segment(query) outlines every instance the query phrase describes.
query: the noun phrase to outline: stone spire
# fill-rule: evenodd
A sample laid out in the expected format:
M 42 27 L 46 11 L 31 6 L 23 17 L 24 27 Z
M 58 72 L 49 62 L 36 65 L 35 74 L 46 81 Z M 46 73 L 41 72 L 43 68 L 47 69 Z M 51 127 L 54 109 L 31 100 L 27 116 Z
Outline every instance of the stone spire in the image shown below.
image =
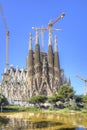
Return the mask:
M 38 29 L 36 27 L 36 45 L 39 44 L 39 38 Z
M 69 75 L 68 84 L 69 85 L 71 86 L 71 80 Z
M 58 45 L 57 40 L 57 36 L 55 36 L 54 43 L 54 75 L 56 78 L 60 78 L 60 64 L 58 51 L 58 47 L 57 43 Z
M 48 48 L 48 64 L 49 72 L 49 76 L 50 74 L 52 78 L 53 76 L 53 55 L 52 42 L 52 37 L 51 33 L 52 35 L 50 28 L 49 31 L 49 35 Z
M 54 52 L 58 52 L 58 47 L 57 36 L 55 36 L 54 41 Z
M 41 81 L 41 68 L 40 55 L 40 47 L 39 43 L 38 30 L 36 30 L 36 43 L 35 48 L 34 59 L 34 63 L 35 77 L 35 85 L 34 89 L 37 88 L 37 93 L 40 87 Z
M 29 44 L 29 50 L 32 50 L 32 33 L 30 33 Z
M 40 74 L 40 66 L 41 68 L 40 61 L 40 48 L 38 34 L 38 30 L 36 30 L 36 39 L 35 52 L 34 58 L 35 62 L 34 61 L 35 65 L 35 69 L 36 75 Z
M 31 76 L 33 75 L 33 57 L 32 44 L 32 34 L 30 32 L 29 44 L 29 48 L 28 61 L 28 75 Z
M 52 45 L 52 31 L 49 27 L 49 36 L 48 45 Z

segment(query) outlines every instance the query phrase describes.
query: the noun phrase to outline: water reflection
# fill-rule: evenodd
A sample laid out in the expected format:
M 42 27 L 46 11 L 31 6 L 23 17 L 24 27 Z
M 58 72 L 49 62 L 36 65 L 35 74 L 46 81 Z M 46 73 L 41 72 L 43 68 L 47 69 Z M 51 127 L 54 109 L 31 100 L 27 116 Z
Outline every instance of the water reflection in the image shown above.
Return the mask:
M 9 118 L 4 117 L 0 116 L 0 126 L 3 125 L 5 125 L 9 123 Z
M 58 126 L 64 124 L 59 122 L 46 121 L 41 121 L 39 122 L 34 122 L 33 124 L 34 128 L 47 128 L 53 126 Z
M 76 128 L 61 128 L 59 129 L 54 129 L 57 130 L 76 130 Z
M 5 113 L 0 116 L 0 130 L 87 130 L 86 127 L 87 129 L 87 114 L 78 114 L 72 115 L 70 114 L 64 115 L 57 113 L 53 114 L 51 113 L 47 114 L 49 113 L 29 113 L 26 112 L 22 113 Z

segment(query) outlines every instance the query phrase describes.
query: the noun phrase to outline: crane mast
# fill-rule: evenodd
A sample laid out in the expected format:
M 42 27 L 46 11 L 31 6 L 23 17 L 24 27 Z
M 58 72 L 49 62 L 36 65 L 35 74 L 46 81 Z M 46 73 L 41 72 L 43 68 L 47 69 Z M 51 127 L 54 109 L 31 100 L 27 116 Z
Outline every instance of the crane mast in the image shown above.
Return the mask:
M 76 77 L 83 81 L 84 81 L 84 97 L 86 94 L 86 84 L 87 80 L 77 75 L 76 76 Z
M 0 5 L 0 10 L 2 17 L 3 22 L 5 27 L 6 33 L 6 71 L 8 68 L 9 63 L 8 60 L 8 47 L 9 37 L 9 33 L 8 29 L 4 15 L 4 14 L 1 4 Z

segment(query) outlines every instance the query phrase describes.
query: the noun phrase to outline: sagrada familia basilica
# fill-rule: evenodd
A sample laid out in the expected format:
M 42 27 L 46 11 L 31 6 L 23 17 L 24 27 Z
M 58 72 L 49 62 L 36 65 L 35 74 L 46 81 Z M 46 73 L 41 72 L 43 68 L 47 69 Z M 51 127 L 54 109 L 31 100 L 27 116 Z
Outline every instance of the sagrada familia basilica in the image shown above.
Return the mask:
M 23 104 L 31 97 L 35 95 L 44 95 L 51 96 L 55 93 L 57 93 L 61 85 L 66 83 L 66 84 L 70 85 L 70 79 L 67 79 L 64 73 L 64 71 L 60 66 L 59 54 L 58 49 L 57 36 L 55 36 L 53 43 L 54 43 L 54 47 L 52 44 L 52 38 L 51 33 L 49 30 L 48 45 L 48 52 L 41 51 L 40 48 L 39 37 L 38 30 L 36 30 L 35 46 L 35 50 L 33 52 L 32 45 L 32 34 L 30 34 L 29 39 L 29 46 L 27 59 L 27 63 L 26 68 L 23 68 L 21 69 L 17 67 L 15 68 L 11 65 L 7 70 L 6 68 L 2 77 L 2 80 L 0 84 L 0 93 L 2 93 L 8 100 L 10 104 Z

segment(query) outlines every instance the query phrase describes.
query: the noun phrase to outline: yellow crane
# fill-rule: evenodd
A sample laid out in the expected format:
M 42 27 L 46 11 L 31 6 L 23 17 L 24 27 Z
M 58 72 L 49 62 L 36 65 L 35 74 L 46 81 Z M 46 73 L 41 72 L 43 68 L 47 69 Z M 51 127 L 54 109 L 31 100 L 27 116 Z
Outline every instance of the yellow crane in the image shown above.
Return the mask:
M 9 37 L 9 33 L 8 29 L 4 15 L 4 14 L 1 4 L 0 5 L 0 10 L 2 17 L 3 22 L 5 27 L 6 33 L 6 71 L 8 68 L 8 64 L 9 66 L 8 59 L 8 45 Z
M 76 77 L 83 81 L 84 81 L 84 95 L 86 95 L 86 85 L 87 79 L 85 79 L 77 75 L 76 76 Z

